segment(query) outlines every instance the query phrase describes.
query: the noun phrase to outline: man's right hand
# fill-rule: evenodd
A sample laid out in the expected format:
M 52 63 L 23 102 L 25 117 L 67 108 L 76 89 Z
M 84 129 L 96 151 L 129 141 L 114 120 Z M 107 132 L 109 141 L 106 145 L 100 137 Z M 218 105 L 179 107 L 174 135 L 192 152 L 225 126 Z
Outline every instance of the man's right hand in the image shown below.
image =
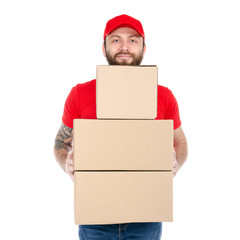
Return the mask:
M 66 165 L 65 167 L 66 171 L 69 175 L 72 180 L 74 181 L 74 174 L 73 159 L 73 149 L 71 149 L 68 153 L 66 161 Z

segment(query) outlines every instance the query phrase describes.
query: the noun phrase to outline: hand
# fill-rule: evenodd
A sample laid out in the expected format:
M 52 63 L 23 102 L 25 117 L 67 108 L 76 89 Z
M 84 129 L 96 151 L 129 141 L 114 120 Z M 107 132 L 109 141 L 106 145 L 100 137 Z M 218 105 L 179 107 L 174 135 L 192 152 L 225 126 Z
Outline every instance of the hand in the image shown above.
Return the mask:
M 73 159 L 73 149 L 71 149 L 68 153 L 66 161 L 66 163 L 65 167 L 66 171 L 69 175 L 73 182 L 74 180 L 74 174 Z
M 173 151 L 173 168 L 172 173 L 173 171 L 173 176 L 176 176 L 176 174 L 178 170 L 178 165 L 176 157 L 176 153 L 174 149 Z

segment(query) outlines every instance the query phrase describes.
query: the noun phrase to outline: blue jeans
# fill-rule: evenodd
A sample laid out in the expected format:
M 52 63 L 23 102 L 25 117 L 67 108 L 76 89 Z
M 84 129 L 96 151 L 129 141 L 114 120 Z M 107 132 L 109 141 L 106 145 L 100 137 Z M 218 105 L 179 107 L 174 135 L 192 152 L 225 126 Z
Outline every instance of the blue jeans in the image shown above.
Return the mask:
M 79 239 L 82 240 L 159 240 L 161 239 L 162 231 L 162 223 L 160 222 L 146 222 L 142 223 L 134 223 L 116 224 L 94 225 L 79 225 Z

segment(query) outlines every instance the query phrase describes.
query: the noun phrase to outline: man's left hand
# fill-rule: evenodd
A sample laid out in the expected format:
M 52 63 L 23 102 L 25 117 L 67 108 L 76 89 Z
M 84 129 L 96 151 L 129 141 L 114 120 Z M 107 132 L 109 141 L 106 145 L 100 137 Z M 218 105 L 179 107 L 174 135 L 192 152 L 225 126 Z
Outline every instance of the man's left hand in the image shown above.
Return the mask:
M 178 170 L 178 165 L 176 157 L 176 153 L 174 149 L 173 151 L 173 168 L 172 173 L 173 171 L 173 176 L 176 176 L 176 174 Z

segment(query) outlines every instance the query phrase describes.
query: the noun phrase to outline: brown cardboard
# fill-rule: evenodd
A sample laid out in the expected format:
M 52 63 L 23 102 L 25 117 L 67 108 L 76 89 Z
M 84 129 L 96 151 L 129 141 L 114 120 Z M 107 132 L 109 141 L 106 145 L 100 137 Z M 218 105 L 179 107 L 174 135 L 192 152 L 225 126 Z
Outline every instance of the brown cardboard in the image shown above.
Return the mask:
M 173 161 L 173 120 L 108 120 L 86 119 L 74 119 L 74 138 L 73 142 L 74 156 L 74 169 L 76 170 L 168 170 L 172 171 Z
M 109 66 L 97 66 L 96 91 L 96 100 L 97 119 L 154 119 L 157 117 L 157 91 L 158 79 L 157 66 Z
M 103 172 L 92 172 L 84 171 L 82 172 L 75 172 L 75 222 L 77 225 L 82 224 L 108 224 L 134 222 L 164 222 L 172 221 L 172 206 L 173 202 L 172 191 L 172 172 L 137 172 L 119 171 L 113 172 L 109 171 Z

